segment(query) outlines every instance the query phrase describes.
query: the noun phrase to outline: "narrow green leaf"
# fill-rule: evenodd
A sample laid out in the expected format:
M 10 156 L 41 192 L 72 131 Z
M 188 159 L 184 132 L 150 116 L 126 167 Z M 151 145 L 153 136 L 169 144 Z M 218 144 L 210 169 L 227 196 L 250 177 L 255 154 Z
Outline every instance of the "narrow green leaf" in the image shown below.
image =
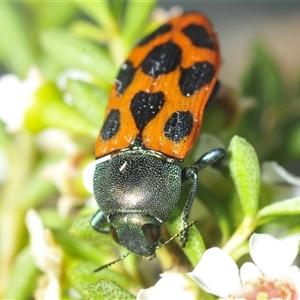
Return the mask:
M 244 101 L 246 107 L 248 106 L 247 111 L 244 113 L 242 121 L 239 125 L 238 132 L 239 135 L 246 137 L 249 142 L 254 145 L 258 143 L 257 151 L 265 153 L 269 151 L 270 147 L 274 144 L 274 134 L 276 139 L 276 126 L 279 132 L 280 129 L 280 117 L 285 109 L 287 99 L 284 95 L 284 91 L 282 73 L 272 55 L 262 43 L 256 43 L 253 52 L 253 58 L 248 69 L 245 74 L 242 81 L 242 94 L 247 97 L 249 96 L 251 100 L 248 99 L 248 104 Z M 282 138 L 279 133 L 277 140 Z M 271 137 L 273 137 L 273 142 L 271 141 Z
M 33 50 L 30 43 L 29 32 L 27 31 L 28 25 L 27 27 L 21 15 L 9 1 L 0 1 L 0 56 L 3 60 L 2 64 L 5 64 L 8 69 L 22 77 L 25 76 L 29 68 L 34 62 L 34 55 Z
M 107 36 L 103 30 L 103 29 L 90 22 L 81 20 L 77 20 L 72 23 L 70 27 L 70 31 L 76 35 L 80 37 L 89 39 L 93 40 L 98 43 L 105 44 L 107 41 Z
M 109 2 L 111 9 L 113 15 L 116 20 L 121 20 L 124 14 L 124 10 L 127 1 L 111 0 Z
M 232 178 L 235 184 L 245 216 L 248 217 L 254 217 L 257 211 L 260 191 L 260 172 L 258 159 L 254 149 L 245 139 L 235 136 L 231 141 L 229 147 L 230 158 L 229 162 L 229 166 Z
M 87 1 L 83 1 L 77 2 L 77 4 L 87 15 L 93 19 L 106 30 L 108 34 L 113 34 L 117 31 L 117 27 L 115 21 L 115 20 L 109 6 L 109 2 L 106 0 L 102 0 L 104 1 L 91 2 Z
M 140 34 L 149 18 L 151 12 L 157 1 L 155 0 L 149 1 L 128 1 L 126 6 L 124 23 L 123 30 L 124 39 L 130 47 L 135 43 L 140 36 Z
M 92 214 L 85 214 L 77 217 L 74 221 L 69 231 L 71 235 L 75 236 L 75 237 L 87 240 L 94 240 L 92 241 L 97 242 L 100 244 L 112 243 L 112 239 L 110 235 L 111 234 L 102 234 L 94 230 L 90 223 L 91 217 L 92 219 Z
M 41 170 L 38 166 L 30 172 L 30 176 L 27 176 L 26 184 L 25 182 L 24 187 L 24 191 L 19 199 L 19 207 L 23 207 L 25 211 L 25 209 L 39 205 L 49 199 L 49 196 L 55 194 L 57 190 L 53 183 L 46 179 L 41 176 Z
M 69 230 L 70 226 L 71 226 L 72 222 L 71 218 L 68 218 L 60 216 L 58 210 L 55 208 L 45 206 L 45 207 L 42 208 L 38 210 L 38 212 L 41 218 L 45 228 L 48 228 L 52 230 Z
M 30 5 L 31 11 L 35 12 L 34 13 L 35 24 L 38 29 L 53 27 L 67 26 L 71 19 L 78 13 L 78 9 L 76 4 L 72 1 L 41 1 L 39 2 L 31 2 L 26 5 Z
M 132 282 L 126 277 L 124 275 L 117 272 L 110 268 L 103 269 L 100 273 L 98 272 L 92 272 L 99 267 L 99 264 L 89 262 L 85 261 L 71 270 L 71 285 L 76 288 L 79 292 L 84 292 L 82 291 L 86 288 L 86 284 L 89 283 L 95 282 L 99 280 L 99 278 L 104 278 L 107 280 L 112 280 L 116 282 L 124 288 L 129 288 L 132 286 Z
M 99 88 L 95 86 L 81 81 L 69 80 L 68 83 L 68 89 L 71 94 L 72 98 L 72 104 L 75 109 L 88 120 L 100 128 L 104 120 L 105 108 L 107 103 L 108 95 L 104 90 Z
M 99 282 L 91 284 L 88 285 L 83 292 L 82 296 L 84 300 L 98 299 L 113 300 L 118 299 L 127 300 L 131 300 L 136 299 L 133 295 L 124 289 L 122 288 L 116 283 L 112 281 L 103 279 Z
M 299 215 L 300 217 L 300 197 L 296 197 L 296 198 L 289 199 L 271 204 L 261 209 L 258 213 L 257 217 L 260 219 L 271 217 L 286 216 L 292 216 Z
M 108 55 L 107 51 L 81 38 L 75 36 L 67 32 L 59 30 L 46 30 L 41 36 L 41 46 L 51 57 L 65 67 L 78 68 L 90 72 L 100 77 L 101 80 L 108 84 L 111 83 L 115 75 L 115 69 Z
M 52 83 L 48 83 L 41 87 L 35 94 L 36 101 L 25 114 L 25 118 L 24 122 L 26 128 L 35 133 L 46 128 L 52 127 L 62 129 L 74 134 L 95 138 L 97 136 L 99 128 L 84 118 L 71 107 L 66 104 L 61 100 L 61 96 L 56 86 Z
M 197 265 L 204 252 L 206 249 L 205 245 L 201 236 L 198 230 L 195 226 L 192 226 L 189 230 L 189 238 L 187 243 L 185 247 L 183 248 L 182 249 L 187 256 L 194 267 Z M 176 234 L 182 230 L 182 222 L 180 217 L 169 221 L 166 225 L 172 236 Z
M 251 64 L 244 77 L 242 85 L 243 85 L 243 94 L 249 96 L 254 96 L 257 100 L 257 109 L 271 103 L 275 104 L 283 101 L 283 86 L 282 73 L 279 68 L 275 60 L 273 59 L 271 54 L 267 51 L 262 43 L 256 43 L 253 51 L 254 55 Z
M 35 266 L 33 262 L 29 248 L 25 248 L 25 249 L 21 251 L 15 259 L 13 268 L 8 285 L 4 295 L 4 299 L 29 299 L 36 284 L 36 278 L 39 273 L 38 269 Z
M 295 125 L 294 123 L 291 128 L 286 132 L 286 136 L 290 136 L 287 143 L 286 144 L 286 148 L 288 149 L 288 153 L 281 151 L 283 152 L 282 154 L 286 156 L 288 155 L 289 161 L 292 161 L 294 158 L 295 162 L 300 156 L 300 124 L 298 116 L 298 121 Z
M 102 249 L 101 247 L 98 247 L 89 242 L 76 238 L 68 232 L 64 230 L 52 230 L 55 239 L 62 248 L 63 248 L 64 252 L 71 256 L 75 258 L 79 258 L 86 261 L 91 261 L 97 263 L 102 264 L 106 263 L 104 254 L 106 249 Z

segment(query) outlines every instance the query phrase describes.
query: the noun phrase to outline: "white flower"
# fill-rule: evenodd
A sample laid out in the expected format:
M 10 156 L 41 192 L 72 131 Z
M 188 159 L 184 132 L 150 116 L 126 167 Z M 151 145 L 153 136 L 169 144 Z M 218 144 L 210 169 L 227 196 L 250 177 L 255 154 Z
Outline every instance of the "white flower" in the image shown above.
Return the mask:
M 84 180 L 86 180 L 84 175 L 86 167 L 89 163 L 90 157 L 78 152 L 61 160 L 56 163 L 48 165 L 42 170 L 41 175 L 44 179 L 51 180 L 57 188 L 61 194 L 58 201 L 57 206 L 58 211 L 59 215 L 65 217 L 69 215 L 75 207 L 77 207 L 85 202 L 87 197 L 89 197 L 89 191 L 85 190 Z M 92 178 L 90 178 L 91 183 L 92 185 Z
M 267 183 L 270 184 L 274 187 L 280 187 L 276 191 L 276 195 L 278 200 L 284 199 L 293 198 L 298 196 L 300 192 L 300 178 L 290 173 L 281 166 L 276 162 L 264 162 L 262 165 L 262 180 Z
M 74 154 L 79 151 L 78 150 L 78 145 L 72 140 L 71 135 L 67 132 L 66 131 L 54 128 L 49 128 L 39 132 L 36 136 L 36 143 L 37 147 L 46 153 L 64 153 L 68 155 L 70 155 Z
M 174 17 L 176 17 L 182 14 L 183 13 L 183 9 L 182 7 L 178 5 L 174 5 L 169 9 L 167 10 L 161 7 L 156 7 L 153 12 L 152 15 L 152 19 L 153 19 L 157 22 L 164 23 L 168 21 L 170 19 Z
M 224 251 L 218 248 L 211 248 L 204 253 L 200 261 L 193 272 L 187 274 L 193 279 L 194 279 L 199 286 L 209 293 L 224 297 L 231 294 L 234 291 L 238 291 L 242 287 L 240 279 L 238 267 L 232 258 Z
M 8 175 L 9 163 L 7 155 L 5 151 L 1 149 L 0 150 L 0 185 L 5 181 Z
M 41 84 L 42 80 L 39 71 L 35 68 L 31 68 L 26 79 L 22 81 L 14 74 L 9 74 L 5 75 L 0 78 L 0 119 L 5 123 L 7 132 L 16 132 L 22 127 L 23 123 L 24 114 L 32 104 L 34 100 L 33 94 L 36 90 Z
M 30 236 L 30 248 L 36 267 L 45 273 L 39 279 L 38 284 L 38 288 L 35 292 L 35 299 L 45 299 L 50 300 L 61 299 L 61 292 L 60 283 L 63 264 L 63 253 L 60 247 L 54 241 L 51 231 L 44 228 L 42 221 L 37 212 L 33 210 L 29 210 L 26 215 L 26 223 Z
M 197 290 L 197 286 L 185 275 L 180 273 L 170 272 L 166 272 L 161 275 L 162 278 L 156 283 L 156 285 L 148 289 L 144 289 L 140 290 L 137 296 L 136 300 L 163 300 L 167 299 L 178 300 L 193 300 L 198 298 L 199 294 Z
M 82 176 L 83 182 L 84 185 L 88 192 L 89 191 L 92 195 L 93 193 L 93 178 L 95 170 L 95 169 L 97 162 L 95 161 L 91 161 L 91 162 L 87 164 L 84 168 L 82 172 Z
M 283 240 L 279 240 L 267 234 L 253 234 L 249 241 L 250 249 L 250 254 L 254 263 L 246 262 L 239 271 L 237 266 L 231 257 L 221 249 L 217 248 L 212 248 L 206 251 L 194 271 L 187 274 L 192 278 L 206 291 L 225 299 L 257 299 L 262 296 L 266 297 L 260 299 L 284 299 L 295 300 L 300 299 L 300 272 L 298 266 L 291 266 L 298 253 L 299 238 L 294 236 Z
M 79 80 L 89 82 L 91 79 L 91 75 L 87 72 L 81 71 L 83 70 L 69 68 L 69 69 L 64 70 L 58 77 L 57 82 L 58 85 L 61 90 L 65 90 L 67 87 L 67 81 L 70 79 L 75 80 Z
M 285 184 L 287 183 L 295 186 L 300 187 L 300 178 L 292 174 L 287 171 L 276 162 L 272 161 L 274 162 L 265 162 L 263 163 L 262 176 L 263 180 L 270 183 L 275 184 Z
M 61 90 L 65 92 L 64 96 L 64 100 L 67 104 L 71 104 L 73 102 L 71 94 L 67 92 L 67 84 L 69 79 L 76 80 L 84 81 L 86 82 L 90 82 L 92 78 L 90 74 L 81 70 L 77 69 L 73 69 L 71 68 L 65 70 L 59 75 L 57 80 L 57 84 L 60 89 Z

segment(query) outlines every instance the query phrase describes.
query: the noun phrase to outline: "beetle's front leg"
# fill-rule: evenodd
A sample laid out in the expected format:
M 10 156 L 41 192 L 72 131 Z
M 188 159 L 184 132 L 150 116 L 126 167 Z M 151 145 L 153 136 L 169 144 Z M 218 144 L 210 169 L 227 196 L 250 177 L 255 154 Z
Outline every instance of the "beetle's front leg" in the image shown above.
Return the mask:
M 225 150 L 221 148 L 217 148 L 206 153 L 193 165 L 187 167 L 182 170 L 182 183 L 183 185 L 191 181 L 191 187 L 190 192 L 183 210 L 181 216 L 183 228 L 187 227 L 189 223 L 188 220 L 191 208 L 196 194 L 198 182 L 198 174 L 199 170 L 215 163 L 225 156 Z M 182 247 L 186 247 L 185 246 L 188 240 L 188 230 L 184 230 L 181 236 Z
M 104 214 L 101 210 L 98 210 L 91 219 L 90 222 L 91 225 L 94 229 L 95 230 L 100 233 L 104 233 L 108 234 L 110 233 L 109 230 L 103 229 L 102 228 L 107 222 L 107 220 Z

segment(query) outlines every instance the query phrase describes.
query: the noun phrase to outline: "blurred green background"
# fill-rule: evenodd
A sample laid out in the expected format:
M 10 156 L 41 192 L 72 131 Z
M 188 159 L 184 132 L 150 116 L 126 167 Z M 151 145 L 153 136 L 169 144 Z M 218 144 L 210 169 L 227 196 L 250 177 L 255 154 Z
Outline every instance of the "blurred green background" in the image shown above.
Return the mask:
M 300 51 L 300 2 L 194 1 L 156 1 L 42 2 L 0 2 L 0 273 L 0 298 L 37 298 L 37 287 L 44 293 L 48 284 L 37 280 L 52 270 L 58 271 L 60 296 L 67 299 L 90 297 L 84 293 L 87 285 L 102 278 L 115 280 L 119 285 L 135 295 L 139 288 L 154 285 L 160 271 L 168 266 L 159 267 L 158 259 L 153 263 L 155 267 L 152 276 L 143 276 L 137 266 L 142 262 L 135 257 L 130 257 L 124 261 L 122 267 L 104 270 L 101 275 L 93 274 L 92 270 L 120 256 L 109 236 L 101 237 L 91 229 L 88 222 L 96 207 L 90 193 L 85 187 L 82 172 L 93 159 L 94 143 L 102 121 L 110 87 L 119 67 L 137 41 L 166 20 L 171 15 L 181 10 L 194 10 L 203 12 L 210 18 L 218 33 L 222 52 L 222 62 L 220 78 L 222 87 L 213 107 L 206 112 L 202 131 L 209 134 L 205 145 L 198 142 L 187 160 L 190 165 L 206 149 L 221 145 L 226 148 L 234 135 L 239 135 L 247 140 L 254 148 L 260 162 L 276 161 L 294 174 L 300 176 Z M 234 232 L 242 218 L 242 209 L 237 203 L 237 197 L 227 167 L 223 171 L 205 170 L 201 176 L 201 188 L 198 194 L 201 216 L 194 217 L 201 220 L 198 225 L 207 246 L 224 244 Z M 38 267 L 29 250 L 29 235 L 24 220 L 30 208 L 37 209 L 46 228 L 51 229 L 51 238 L 47 241 L 49 249 L 60 249 L 59 257 L 64 262 L 51 269 Z M 282 186 L 280 192 L 265 184 L 260 199 L 260 208 L 282 198 Z M 282 217 L 286 234 L 299 231 L 299 214 L 287 220 Z M 164 260 L 169 255 L 161 248 L 160 261 Z M 288 189 L 288 196 L 297 195 L 298 189 Z

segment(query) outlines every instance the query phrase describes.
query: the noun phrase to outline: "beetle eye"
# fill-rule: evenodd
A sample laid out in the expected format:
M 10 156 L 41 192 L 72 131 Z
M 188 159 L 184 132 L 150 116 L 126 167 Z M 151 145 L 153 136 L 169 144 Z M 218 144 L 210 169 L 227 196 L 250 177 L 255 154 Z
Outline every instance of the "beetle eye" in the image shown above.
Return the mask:
M 152 224 L 144 224 L 142 228 L 144 234 L 147 238 L 148 240 L 154 244 L 158 243 L 160 239 L 160 227 Z
M 115 228 L 111 226 L 110 227 L 110 233 L 114 241 L 119 244 L 120 243 L 119 240 L 117 232 Z

